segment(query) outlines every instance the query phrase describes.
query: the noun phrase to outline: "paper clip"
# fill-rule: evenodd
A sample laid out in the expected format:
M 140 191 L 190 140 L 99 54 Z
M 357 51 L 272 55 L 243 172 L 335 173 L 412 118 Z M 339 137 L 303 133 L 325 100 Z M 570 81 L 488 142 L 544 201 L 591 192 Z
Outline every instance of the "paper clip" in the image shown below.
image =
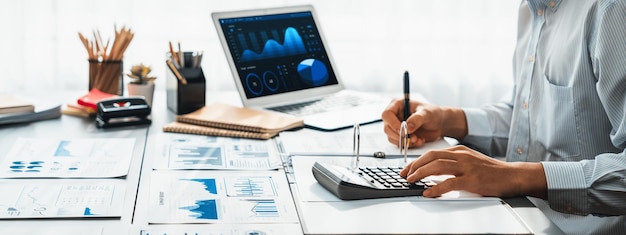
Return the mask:
M 355 123 L 353 127 L 353 154 L 356 158 L 356 165 L 357 167 L 359 162 L 359 158 L 360 152 L 359 154 L 360 148 L 360 127 L 358 123 Z
M 406 121 L 402 121 L 399 133 L 399 146 L 401 150 L 401 153 L 404 157 L 404 161 L 406 164 L 407 160 L 407 156 L 409 145 L 410 138 Z

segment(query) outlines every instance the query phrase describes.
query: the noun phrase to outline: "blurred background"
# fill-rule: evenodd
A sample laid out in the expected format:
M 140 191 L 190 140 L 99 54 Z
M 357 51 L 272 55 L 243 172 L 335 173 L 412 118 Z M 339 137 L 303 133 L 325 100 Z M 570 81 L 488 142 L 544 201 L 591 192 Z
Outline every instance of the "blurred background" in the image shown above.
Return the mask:
M 310 0 L 168 0 L 2 0 L 0 4 L 0 29 L 2 33 L 0 48 L 0 92 L 13 93 L 24 91 L 69 90 L 88 90 L 88 70 L 87 53 L 78 36 L 79 32 L 91 38 L 94 30 L 99 30 L 103 38 L 113 37 L 115 24 L 119 28 L 126 26 L 136 33 L 124 56 L 124 69 L 126 74 L 132 65 L 143 63 L 152 67 L 152 75 L 157 76 L 156 89 L 165 89 L 166 56 L 169 41 L 181 43 L 183 51 L 204 50 L 202 65 L 206 78 L 208 91 L 234 91 L 235 86 L 211 17 L 211 12 L 308 4 L 315 7 L 329 49 L 333 57 L 338 74 L 349 89 L 402 94 L 402 74 L 407 69 L 412 75 L 411 91 L 422 95 L 432 103 L 465 107 L 473 107 L 502 98 L 512 87 L 512 57 L 515 41 L 517 12 L 520 1 L 484 0 Z

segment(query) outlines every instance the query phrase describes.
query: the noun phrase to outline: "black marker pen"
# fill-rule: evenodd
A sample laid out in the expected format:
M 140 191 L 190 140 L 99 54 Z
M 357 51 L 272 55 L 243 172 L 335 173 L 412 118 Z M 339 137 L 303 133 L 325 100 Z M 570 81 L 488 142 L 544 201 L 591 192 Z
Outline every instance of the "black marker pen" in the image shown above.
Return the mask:
M 410 114 L 410 92 L 409 79 L 409 75 L 408 71 L 405 71 L 404 76 L 404 119 L 402 120 L 406 121 L 409 118 Z

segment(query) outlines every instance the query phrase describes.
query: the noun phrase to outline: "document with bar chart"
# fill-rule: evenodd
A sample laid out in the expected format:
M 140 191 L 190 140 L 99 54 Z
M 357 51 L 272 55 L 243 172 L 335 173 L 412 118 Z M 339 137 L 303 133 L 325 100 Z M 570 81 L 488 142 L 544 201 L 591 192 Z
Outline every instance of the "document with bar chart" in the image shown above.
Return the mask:
M 160 137 L 156 155 L 157 159 L 154 165 L 154 169 L 220 169 L 243 170 L 272 170 L 282 168 L 282 161 L 274 140 L 262 140 L 208 136 L 170 135 Z
M 151 177 L 149 204 L 149 214 L 148 223 L 159 223 L 295 223 L 299 222 L 284 171 L 277 171 L 153 171 Z
M 18 138 L 0 165 L 0 178 L 105 178 L 122 177 L 127 175 L 132 158 L 135 142 L 135 138 L 78 138 L 74 139 L 34 138 Z

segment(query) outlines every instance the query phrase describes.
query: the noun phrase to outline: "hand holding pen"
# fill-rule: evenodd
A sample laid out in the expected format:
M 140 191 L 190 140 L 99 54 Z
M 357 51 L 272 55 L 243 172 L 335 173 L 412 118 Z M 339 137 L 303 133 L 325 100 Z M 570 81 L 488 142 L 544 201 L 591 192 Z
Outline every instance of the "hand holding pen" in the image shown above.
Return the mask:
M 410 100 L 409 87 L 409 75 L 406 71 L 403 78 L 404 97 L 393 100 L 389 106 L 383 112 L 381 117 L 384 124 L 384 130 L 389 142 L 400 147 L 404 147 L 403 142 L 408 147 L 418 147 L 427 142 L 438 140 L 445 136 L 461 139 L 467 135 L 467 127 L 464 110 L 457 108 L 439 106 L 416 100 Z M 404 140 L 409 140 L 408 143 Z
M 405 72 L 403 78 L 403 97 L 395 100 L 384 110 L 381 116 L 384 123 L 384 131 L 388 138 L 389 142 L 400 147 L 418 147 L 429 141 L 433 141 L 441 138 L 442 130 L 441 122 L 443 113 L 440 107 L 415 100 L 410 99 L 409 73 Z M 402 130 L 402 137 L 399 135 Z

